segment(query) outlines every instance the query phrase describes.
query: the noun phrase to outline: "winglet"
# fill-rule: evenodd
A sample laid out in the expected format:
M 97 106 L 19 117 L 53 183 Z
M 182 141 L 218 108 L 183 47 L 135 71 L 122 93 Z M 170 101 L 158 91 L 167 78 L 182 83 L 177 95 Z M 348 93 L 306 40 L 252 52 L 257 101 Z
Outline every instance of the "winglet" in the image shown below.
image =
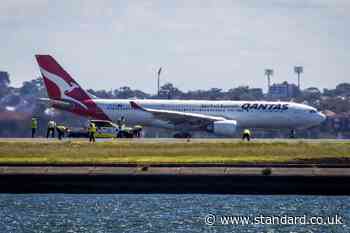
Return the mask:
M 146 110 L 135 102 L 134 101 L 130 101 L 130 103 L 131 107 L 137 110 L 139 110 L 146 111 Z

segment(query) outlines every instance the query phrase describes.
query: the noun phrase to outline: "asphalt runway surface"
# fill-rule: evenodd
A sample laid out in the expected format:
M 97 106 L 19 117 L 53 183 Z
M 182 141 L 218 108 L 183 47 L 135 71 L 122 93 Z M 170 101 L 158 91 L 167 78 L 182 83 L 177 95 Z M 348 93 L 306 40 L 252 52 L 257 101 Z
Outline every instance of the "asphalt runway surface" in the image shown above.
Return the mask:
M 189 142 L 204 143 L 231 143 L 229 142 L 235 143 L 242 142 L 242 140 L 238 138 L 192 138 L 188 140 L 187 139 L 167 138 L 147 138 L 115 139 L 108 138 L 106 139 L 96 139 L 97 142 L 112 142 L 121 141 L 125 142 L 146 143 L 157 143 L 155 142 L 164 143 L 181 143 L 191 141 Z M 253 139 L 248 143 L 272 143 L 276 142 L 291 143 L 298 143 L 302 142 L 309 143 L 339 143 L 350 142 L 350 139 L 306 139 L 298 138 L 294 139 L 278 138 L 266 138 L 262 139 L 261 138 L 257 139 Z M 59 142 L 58 138 L 48 138 L 50 139 L 44 138 L 0 138 L 0 142 L 41 142 L 39 143 L 46 142 Z M 81 142 L 88 141 L 88 138 L 64 138 L 61 142 L 72 141 Z

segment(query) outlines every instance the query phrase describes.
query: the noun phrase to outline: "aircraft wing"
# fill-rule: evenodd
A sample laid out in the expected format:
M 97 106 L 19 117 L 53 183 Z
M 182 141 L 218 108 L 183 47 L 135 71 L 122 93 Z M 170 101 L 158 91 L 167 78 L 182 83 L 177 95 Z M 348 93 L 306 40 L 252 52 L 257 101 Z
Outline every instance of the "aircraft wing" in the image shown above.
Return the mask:
M 132 108 L 151 113 L 155 118 L 168 122 L 176 126 L 184 124 L 190 125 L 194 127 L 199 128 L 205 127 L 216 121 L 220 121 L 228 119 L 226 119 L 222 117 L 211 116 L 202 114 L 192 113 L 181 112 L 177 111 L 165 110 L 155 109 L 145 108 L 139 105 L 135 102 L 130 100 L 130 104 Z

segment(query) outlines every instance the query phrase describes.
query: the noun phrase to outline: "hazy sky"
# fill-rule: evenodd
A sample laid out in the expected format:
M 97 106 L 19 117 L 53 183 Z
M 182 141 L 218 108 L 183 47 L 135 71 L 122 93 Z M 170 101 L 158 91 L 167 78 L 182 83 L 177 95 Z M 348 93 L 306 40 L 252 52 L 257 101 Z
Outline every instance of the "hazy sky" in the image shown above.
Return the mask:
M 304 65 L 303 85 L 324 88 L 333 88 L 339 82 L 350 82 L 348 71 L 350 64 L 350 0 L 221 0 L 207 1 L 203 0 L 149 1 L 94 1 L 2 0 L 0 6 L 0 70 L 6 70 L 11 74 L 12 85 L 19 86 L 22 82 L 39 76 L 38 68 L 33 55 L 39 53 L 53 55 L 63 66 L 84 88 L 105 89 L 109 90 L 127 86 L 154 93 L 156 85 L 155 73 L 159 66 L 163 66 L 162 82 L 171 82 L 182 90 L 206 89 L 212 87 L 227 89 L 241 85 L 248 85 L 252 87 L 266 87 L 265 68 L 273 68 L 275 72 L 273 82 L 280 82 L 284 80 L 296 82 L 293 65 Z

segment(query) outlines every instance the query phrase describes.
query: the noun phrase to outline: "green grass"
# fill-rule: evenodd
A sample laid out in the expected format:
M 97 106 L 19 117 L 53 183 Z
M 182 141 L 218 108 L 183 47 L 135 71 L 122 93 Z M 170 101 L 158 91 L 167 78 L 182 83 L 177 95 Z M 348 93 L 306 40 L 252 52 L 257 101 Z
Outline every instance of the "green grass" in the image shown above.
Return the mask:
M 144 143 L 129 141 L 102 142 L 94 144 L 90 144 L 86 142 L 70 141 L 64 142 L 0 142 L 0 164 L 32 164 L 36 163 L 45 164 L 73 164 L 77 163 L 84 164 L 129 163 L 145 164 L 174 163 L 178 164 L 185 163 L 281 163 L 315 162 L 313 163 L 332 162 L 350 162 L 350 143 L 344 142 L 338 143 L 332 142 L 318 143 L 296 142 L 298 143 L 282 142 L 273 142 L 269 143 L 259 142 L 252 143 L 234 142 L 174 142 L 164 143 L 150 142 Z

